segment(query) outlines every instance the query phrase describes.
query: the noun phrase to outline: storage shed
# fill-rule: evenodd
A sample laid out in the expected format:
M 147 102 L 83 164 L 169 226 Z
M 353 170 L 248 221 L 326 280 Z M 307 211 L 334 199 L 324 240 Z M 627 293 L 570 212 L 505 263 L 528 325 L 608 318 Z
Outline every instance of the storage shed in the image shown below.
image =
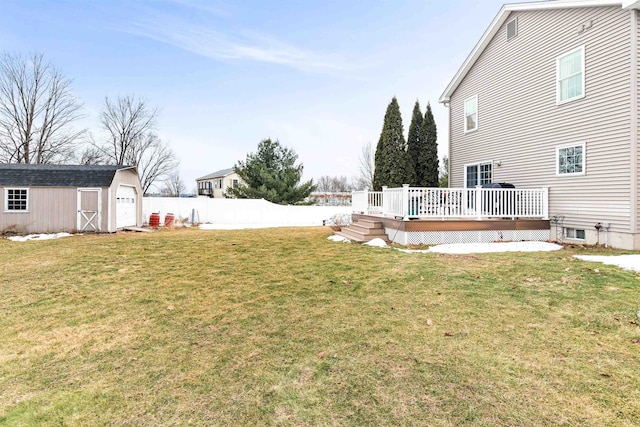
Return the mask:
M 125 227 L 142 226 L 142 189 L 136 166 L 88 165 L 43 165 L 21 164 L 0 164 L 0 199 L 3 209 L 0 218 L 0 232 L 33 233 L 76 232 L 114 232 Z

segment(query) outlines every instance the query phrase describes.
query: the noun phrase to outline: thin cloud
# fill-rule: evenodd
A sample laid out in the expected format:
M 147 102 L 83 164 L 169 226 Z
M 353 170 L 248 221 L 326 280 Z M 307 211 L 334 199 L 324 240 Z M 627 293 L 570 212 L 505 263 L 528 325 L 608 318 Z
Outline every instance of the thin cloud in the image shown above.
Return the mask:
M 305 71 L 323 72 L 344 70 L 346 68 L 336 58 L 329 55 L 324 55 L 302 49 L 264 34 L 246 31 L 233 33 L 227 33 L 213 30 L 207 27 L 175 19 L 162 18 L 152 23 L 148 22 L 134 24 L 119 30 L 151 39 L 206 57 L 218 60 L 247 60 L 277 64 Z
M 189 8 L 223 17 L 229 17 L 230 14 L 226 7 L 215 4 L 219 2 L 213 2 L 210 0 L 163 0 L 165 3 L 172 4 L 182 7 Z

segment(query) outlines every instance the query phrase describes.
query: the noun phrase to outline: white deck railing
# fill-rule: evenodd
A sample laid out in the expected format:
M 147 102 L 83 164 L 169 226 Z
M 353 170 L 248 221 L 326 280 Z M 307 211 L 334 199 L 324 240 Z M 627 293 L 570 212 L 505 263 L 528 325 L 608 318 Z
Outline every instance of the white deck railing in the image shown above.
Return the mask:
M 381 214 L 405 219 L 418 218 L 427 219 L 442 218 L 472 218 L 481 220 L 491 218 L 533 218 L 548 219 L 548 188 L 523 189 L 501 188 L 413 188 L 406 185 L 400 188 L 383 188 L 382 192 L 358 191 L 352 192 L 352 200 L 353 212 L 372 214 Z
M 370 214 L 382 214 L 382 209 L 383 203 L 382 198 L 383 192 L 377 192 L 364 190 L 362 191 L 352 191 L 352 211 L 355 212 Z

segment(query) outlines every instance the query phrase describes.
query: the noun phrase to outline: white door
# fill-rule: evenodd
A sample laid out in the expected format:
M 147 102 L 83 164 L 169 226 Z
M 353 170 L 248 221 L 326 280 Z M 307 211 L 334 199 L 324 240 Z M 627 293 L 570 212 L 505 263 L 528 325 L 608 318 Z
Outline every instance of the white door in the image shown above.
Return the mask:
M 78 189 L 77 206 L 78 215 L 77 218 L 77 227 L 78 231 L 90 231 L 97 232 L 101 231 L 101 189 Z
M 123 185 L 120 185 L 116 193 L 116 228 L 121 228 L 126 227 L 137 226 L 137 195 L 135 187 Z

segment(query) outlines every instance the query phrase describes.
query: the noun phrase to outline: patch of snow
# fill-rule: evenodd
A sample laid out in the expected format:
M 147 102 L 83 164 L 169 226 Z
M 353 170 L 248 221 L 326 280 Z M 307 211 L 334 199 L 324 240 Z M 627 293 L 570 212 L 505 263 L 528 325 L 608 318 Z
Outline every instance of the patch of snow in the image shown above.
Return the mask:
M 532 241 L 526 242 L 503 242 L 481 243 L 444 244 L 431 247 L 427 250 L 412 250 L 398 249 L 403 252 L 408 253 L 424 253 L 429 252 L 436 253 L 459 254 L 484 253 L 517 252 L 553 251 L 562 249 L 562 246 L 553 243 Z
M 328 240 L 336 242 L 342 242 L 348 243 L 352 242 L 348 239 L 342 236 L 336 235 L 332 235 L 328 237 Z
M 636 271 L 640 271 L 640 255 L 630 254 L 632 255 L 606 256 L 576 255 L 573 257 L 586 261 L 595 262 L 599 262 L 610 265 L 614 265 L 620 267 L 624 269 Z
M 388 246 L 386 242 L 383 239 L 379 238 L 375 238 L 367 242 L 363 245 L 375 247 L 388 248 Z
M 405 249 L 397 248 L 395 249 L 401 252 L 410 254 L 417 253 L 429 253 L 430 251 L 429 249 L 421 250 L 417 250 Z
M 9 240 L 19 242 L 23 242 L 31 240 L 49 240 L 56 239 L 73 236 L 73 235 L 68 233 L 62 232 L 63 233 L 47 234 L 32 234 L 25 236 L 16 236 L 8 237 Z

